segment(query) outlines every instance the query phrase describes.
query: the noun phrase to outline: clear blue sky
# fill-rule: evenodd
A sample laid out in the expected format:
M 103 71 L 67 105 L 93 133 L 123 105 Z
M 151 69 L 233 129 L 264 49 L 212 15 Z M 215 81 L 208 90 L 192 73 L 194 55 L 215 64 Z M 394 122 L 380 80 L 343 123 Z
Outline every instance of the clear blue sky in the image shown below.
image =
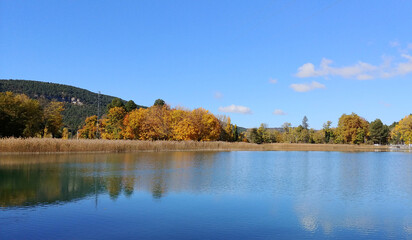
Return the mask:
M 224 114 L 231 117 L 233 122 L 245 127 L 256 127 L 263 122 L 274 128 L 290 121 L 294 127 L 299 125 L 304 115 L 308 116 L 310 127 L 319 128 L 329 119 L 336 125 L 341 114 L 354 112 L 370 121 L 379 118 L 388 125 L 412 112 L 412 1 L 403 0 L 391 1 L 328 0 L 308 1 L 155 1 L 148 0 L 130 1 L 42 1 L 0 0 L 0 78 L 37 80 L 71 85 L 134 101 L 138 104 L 151 106 L 156 98 L 161 98 L 173 106 L 179 105 L 189 108 L 203 107 L 216 114 Z

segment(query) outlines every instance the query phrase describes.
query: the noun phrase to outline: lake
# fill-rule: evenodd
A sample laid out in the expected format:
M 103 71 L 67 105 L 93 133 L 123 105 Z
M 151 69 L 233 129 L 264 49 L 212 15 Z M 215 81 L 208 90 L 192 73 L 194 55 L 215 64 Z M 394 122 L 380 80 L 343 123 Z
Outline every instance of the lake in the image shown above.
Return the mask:
M 290 151 L 240 152 L 160 152 L 101 154 L 0 155 L 0 239 L 229 239 L 412 239 L 412 154 L 399 152 L 296 152 Z

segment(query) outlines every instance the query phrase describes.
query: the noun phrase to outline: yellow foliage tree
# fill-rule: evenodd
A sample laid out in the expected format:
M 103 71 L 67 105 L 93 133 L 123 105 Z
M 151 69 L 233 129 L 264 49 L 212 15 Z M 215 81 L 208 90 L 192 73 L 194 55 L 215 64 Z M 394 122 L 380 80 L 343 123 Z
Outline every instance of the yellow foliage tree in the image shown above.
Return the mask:
M 155 105 L 147 109 L 145 116 L 143 119 L 141 129 L 140 139 L 145 140 L 166 140 L 170 138 L 172 134 L 172 130 L 170 127 L 170 110 L 169 106 L 165 104 L 166 105 Z
M 114 107 L 109 110 L 107 119 L 104 119 L 104 132 L 102 132 L 102 138 L 107 139 L 122 139 L 123 137 L 122 132 L 124 127 L 123 122 L 126 115 L 126 110 L 122 107 Z
M 395 136 L 399 134 L 400 135 L 400 139 L 406 143 L 404 144 L 412 144 L 412 115 L 408 115 L 401 120 L 399 122 L 392 131 L 391 134 L 391 136 Z
M 66 128 L 63 128 L 62 135 L 62 139 L 68 139 L 69 137 L 69 132 L 68 128 L 64 127 Z
M 60 129 L 63 125 L 63 118 L 61 113 L 64 109 L 63 107 L 63 103 L 54 101 L 52 101 L 45 107 L 44 112 L 45 127 L 44 134 L 45 138 L 50 133 L 52 137 L 56 137 L 59 133 Z
M 224 129 L 225 134 L 226 138 L 226 139 L 223 140 L 229 141 L 231 142 L 235 140 L 234 127 L 231 123 L 231 119 L 229 116 L 227 119 L 226 125 Z
M 219 139 L 220 134 L 221 130 L 221 126 L 217 118 L 212 114 L 202 108 L 199 108 L 194 110 L 185 116 L 176 126 L 174 130 L 174 138 L 178 140 L 183 140 L 206 141 L 211 141 Z
M 79 133 L 79 137 L 81 138 L 92 139 L 96 138 L 96 134 L 98 129 L 97 122 L 97 117 L 98 116 L 94 115 L 89 117 L 85 119 L 85 125 L 78 131 Z
M 366 120 L 354 113 L 350 115 L 343 114 L 340 118 L 338 123 L 337 134 L 338 134 L 337 139 L 340 142 L 347 143 L 351 143 L 355 144 L 364 143 L 369 131 L 369 124 Z
M 169 118 L 171 131 L 172 131 L 171 139 L 176 140 L 183 140 L 181 130 L 182 132 L 182 127 L 178 125 L 186 119 L 189 113 L 190 112 L 180 109 L 172 109 Z
M 23 94 L 14 94 L 11 92 L 0 93 L 0 137 L 8 137 L 12 136 L 17 137 L 33 137 L 39 134 L 43 128 L 43 114 L 41 106 L 37 100 L 31 99 L 27 96 Z
M 142 124 L 144 119 L 147 114 L 148 110 L 146 109 L 140 108 L 132 111 L 127 115 L 125 117 L 123 122 L 124 128 L 124 129 L 122 133 L 125 139 L 140 139 L 140 135 L 142 131 Z

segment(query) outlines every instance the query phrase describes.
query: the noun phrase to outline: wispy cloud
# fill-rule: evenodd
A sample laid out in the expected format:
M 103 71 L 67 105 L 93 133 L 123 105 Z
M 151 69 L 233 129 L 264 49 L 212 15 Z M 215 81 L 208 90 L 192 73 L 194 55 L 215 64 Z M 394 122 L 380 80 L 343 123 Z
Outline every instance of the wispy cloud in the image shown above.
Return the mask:
M 224 107 L 219 107 L 219 109 L 217 109 L 221 112 L 228 113 L 234 113 L 247 114 L 251 114 L 252 112 L 250 108 L 244 106 L 236 105 L 232 105 Z
M 299 92 L 306 92 L 311 91 L 317 89 L 322 89 L 326 88 L 325 85 L 322 84 L 318 82 L 314 81 L 310 83 L 296 84 L 291 84 L 290 86 L 294 91 Z
M 286 114 L 283 110 L 279 109 L 275 109 L 273 113 L 275 115 L 286 115 Z
M 269 81 L 269 83 L 274 84 L 278 83 L 278 80 L 276 79 L 272 79 L 272 77 Z
M 399 47 L 400 45 L 399 41 L 395 40 L 390 42 L 389 43 L 390 47 Z
M 381 65 L 376 66 L 371 64 L 359 61 L 359 62 L 353 65 L 348 66 L 336 67 L 330 66 L 334 61 L 324 58 L 322 59 L 319 67 L 315 67 L 315 65 L 311 63 L 307 63 L 298 68 L 298 70 L 295 76 L 300 78 L 315 77 L 323 77 L 327 78 L 333 76 L 337 76 L 345 78 L 361 80 L 367 80 L 379 78 L 388 78 L 407 74 L 412 73 L 412 56 L 405 54 L 401 54 L 403 61 L 393 63 L 392 59 L 387 57 L 383 57 L 383 61 Z
M 217 91 L 214 93 L 214 97 L 215 99 L 219 99 L 223 98 L 223 94 L 221 92 Z
M 383 101 L 380 101 L 379 104 L 383 105 L 383 106 L 388 108 L 391 107 L 391 104 L 388 103 Z

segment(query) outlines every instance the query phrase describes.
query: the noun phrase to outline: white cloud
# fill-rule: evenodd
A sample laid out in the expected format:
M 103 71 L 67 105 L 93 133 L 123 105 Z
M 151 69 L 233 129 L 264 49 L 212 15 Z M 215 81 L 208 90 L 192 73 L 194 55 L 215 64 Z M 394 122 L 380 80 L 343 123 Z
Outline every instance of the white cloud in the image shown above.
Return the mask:
M 326 88 L 325 85 L 322 84 L 318 82 L 314 81 L 311 83 L 295 84 L 291 84 L 290 86 L 294 91 L 299 92 L 306 92 L 311 91 L 317 89 L 322 89 Z
M 305 64 L 298 68 L 298 73 L 297 71 L 296 76 L 301 78 L 312 77 L 316 75 L 317 74 L 315 70 L 315 66 L 311 63 L 305 63 Z
M 250 108 L 244 106 L 236 105 L 229 105 L 231 106 L 223 107 L 219 107 L 219 109 L 218 109 L 220 112 L 231 113 L 250 114 L 252 113 Z
M 217 91 L 214 93 L 214 97 L 215 99 L 219 99 L 223 98 L 223 94 L 221 92 Z
M 295 76 L 300 78 L 315 77 L 323 77 L 327 78 L 331 76 L 337 76 L 345 78 L 361 80 L 367 80 L 379 78 L 386 78 L 409 74 L 412 72 L 412 56 L 405 54 L 400 55 L 404 60 L 400 62 L 393 63 L 392 59 L 387 57 L 383 57 L 383 61 L 381 65 L 377 66 L 367 63 L 360 61 L 354 65 L 338 67 L 332 67 L 331 65 L 334 61 L 324 58 L 322 59 L 320 64 L 317 69 L 314 64 L 310 63 L 306 63 L 299 67 L 297 72 Z
M 412 56 L 405 54 L 400 55 L 408 60 L 408 62 L 400 63 L 398 65 L 396 69 L 396 73 L 399 75 L 404 75 L 409 73 L 412 72 Z
M 283 110 L 279 109 L 275 109 L 273 113 L 275 115 L 286 115 L 286 114 Z
M 269 83 L 274 84 L 275 84 L 279 81 L 276 79 L 272 79 L 272 77 L 269 81 Z

